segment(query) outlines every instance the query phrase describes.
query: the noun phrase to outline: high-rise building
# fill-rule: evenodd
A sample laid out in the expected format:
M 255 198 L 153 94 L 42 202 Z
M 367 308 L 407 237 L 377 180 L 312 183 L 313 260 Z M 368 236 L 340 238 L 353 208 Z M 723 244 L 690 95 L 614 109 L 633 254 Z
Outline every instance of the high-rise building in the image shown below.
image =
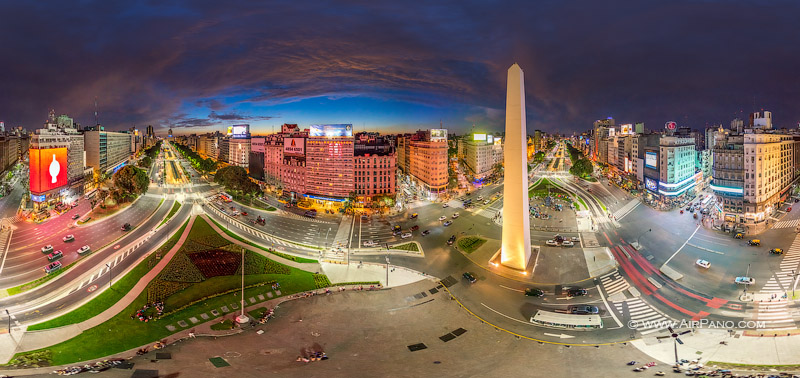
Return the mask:
M 249 164 L 249 158 L 251 146 L 250 145 L 251 142 L 249 137 L 247 138 L 232 138 L 228 139 L 228 159 L 226 162 L 232 165 L 247 168 Z
M 124 133 L 104 131 L 100 127 L 96 129 L 84 132 L 84 146 L 86 153 L 86 165 L 94 168 L 95 172 L 102 174 L 112 174 L 125 165 L 130 157 L 130 148 L 131 139 L 129 133 Z
M 443 129 L 429 129 L 431 130 L 420 131 L 406 138 L 406 157 L 409 161 L 409 174 L 416 183 L 420 185 L 430 198 L 436 198 L 446 192 L 448 181 L 448 164 L 447 131 Z M 398 137 L 398 148 L 401 144 Z
M 255 136 L 250 138 L 250 152 L 248 160 L 248 172 L 249 176 L 258 181 L 264 181 L 265 146 L 266 138 Z
M 465 153 L 464 162 L 470 173 L 475 179 L 484 178 L 492 173 L 496 164 L 502 163 L 503 156 L 502 151 L 502 139 L 498 136 L 496 140 L 493 135 L 481 133 L 475 133 L 466 136 L 464 143 L 465 147 Z
M 393 199 L 396 191 L 396 160 L 395 151 L 388 137 L 370 133 L 359 133 L 355 135 L 354 156 L 354 189 L 359 202 L 368 203 L 375 199 L 388 197 Z
M 312 195 L 310 198 L 320 201 L 337 201 L 347 199 L 353 191 L 354 185 L 354 171 L 353 166 L 354 142 L 351 124 L 338 124 L 336 125 L 312 125 L 306 143 L 306 191 Z

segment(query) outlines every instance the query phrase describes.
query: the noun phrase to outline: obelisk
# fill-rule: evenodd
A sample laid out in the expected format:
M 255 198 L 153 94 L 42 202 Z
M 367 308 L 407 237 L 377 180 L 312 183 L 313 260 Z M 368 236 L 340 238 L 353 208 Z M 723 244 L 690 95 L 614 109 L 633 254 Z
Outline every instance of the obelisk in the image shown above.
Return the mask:
M 501 264 L 507 267 L 524 271 L 530 259 L 531 249 L 529 218 L 529 203 L 527 162 L 525 97 L 524 88 L 524 75 L 520 67 L 515 63 L 508 70 L 504 156 L 504 191 L 501 257 Z

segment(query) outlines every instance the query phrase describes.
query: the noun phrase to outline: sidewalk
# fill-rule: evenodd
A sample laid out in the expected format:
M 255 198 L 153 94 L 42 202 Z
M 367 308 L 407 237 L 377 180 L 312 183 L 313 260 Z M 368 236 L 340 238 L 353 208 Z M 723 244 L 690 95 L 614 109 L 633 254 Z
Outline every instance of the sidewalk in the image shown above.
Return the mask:
M 101 313 L 80 323 L 58 328 L 38 331 L 25 332 L 15 338 L 7 335 L 0 340 L 0 351 L 7 352 L 0 355 L 0 363 L 6 363 L 17 353 L 29 351 L 47 347 L 67 340 L 78 335 L 84 330 L 97 326 L 107 321 L 130 305 L 156 276 L 165 268 L 175 254 L 182 246 L 188 236 L 195 218 L 193 216 L 178 241 L 153 269 L 148 272 L 127 294 L 112 306 Z
M 697 329 L 692 333 L 680 336 L 683 345 L 678 345 L 678 354 L 679 358 L 690 360 L 701 358 L 701 362 L 706 364 L 711 361 L 740 364 L 765 365 L 791 365 L 800 364 L 800 335 L 785 336 L 787 331 L 783 331 L 782 336 L 771 336 L 755 337 L 744 337 L 742 330 L 731 334 L 724 328 L 719 329 Z M 654 336 L 632 341 L 632 344 L 643 352 L 660 361 L 669 364 L 674 364 L 675 354 L 673 341 L 669 339 L 658 340 Z

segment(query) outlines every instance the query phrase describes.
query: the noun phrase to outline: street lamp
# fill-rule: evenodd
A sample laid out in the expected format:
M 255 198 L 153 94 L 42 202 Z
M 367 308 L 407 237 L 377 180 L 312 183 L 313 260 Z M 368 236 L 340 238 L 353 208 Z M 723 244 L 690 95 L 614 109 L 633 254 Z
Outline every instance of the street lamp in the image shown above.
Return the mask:
M 644 232 L 637 237 L 636 243 L 637 247 L 640 247 L 640 245 L 639 241 L 642 236 L 647 233 L 652 231 L 652 229 L 648 229 L 648 230 Z
M 112 283 L 112 272 L 110 262 L 105 264 L 108 269 L 109 275 L 109 289 L 111 289 Z
M 390 262 L 388 254 L 387 256 L 385 256 L 387 266 L 386 269 L 386 287 L 388 287 L 389 281 L 389 274 Z
M 242 257 L 241 264 L 241 272 L 242 270 L 241 279 L 241 315 L 237 316 L 236 320 L 239 324 L 243 324 L 249 322 L 249 318 L 245 314 L 245 310 L 244 287 L 245 255 L 246 251 L 244 247 L 241 247 L 241 253 Z
M 11 316 L 8 310 L 6 309 L 5 308 L 6 315 L 7 313 L 8 321 L 8 330 L 9 336 L 11 333 Z

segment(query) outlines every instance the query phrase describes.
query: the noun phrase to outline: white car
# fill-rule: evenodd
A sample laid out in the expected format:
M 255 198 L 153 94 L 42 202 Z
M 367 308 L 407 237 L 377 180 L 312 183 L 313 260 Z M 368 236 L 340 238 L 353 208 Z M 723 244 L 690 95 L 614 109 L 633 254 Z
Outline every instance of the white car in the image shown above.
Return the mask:
M 70 234 L 71 235 L 67 235 L 61 239 L 65 242 L 74 241 L 74 235 Z
M 490 200 L 486 199 L 488 200 L 486 200 L 482 203 L 484 203 L 484 205 L 488 205 L 490 202 Z
M 738 284 L 750 285 L 755 283 L 755 280 L 751 277 L 736 277 L 735 279 L 735 283 Z
M 570 240 L 575 243 L 580 242 L 580 238 L 576 236 L 572 236 L 574 237 L 570 237 Z
M 697 267 L 698 266 L 706 269 L 710 268 L 710 262 L 707 261 L 702 259 L 698 259 L 696 262 Z
M 77 252 L 80 256 L 81 255 L 85 254 L 89 252 L 90 252 L 90 247 L 87 245 L 85 245 L 78 249 Z
M 562 242 L 562 246 L 567 247 L 573 247 L 574 245 L 575 244 L 571 241 L 569 240 L 565 240 Z
M 452 215 L 452 219 L 455 219 L 459 217 L 461 215 L 457 212 Z
M 42 253 L 49 253 L 53 251 L 53 246 L 51 245 L 47 245 L 41 248 Z
M 447 203 L 443 203 L 442 208 L 448 208 L 449 206 L 449 204 Z
M 483 197 L 482 196 L 478 196 L 477 201 L 482 201 L 483 199 Z
M 401 236 L 402 239 L 408 238 L 412 237 L 412 233 L 408 232 L 404 233 Z
M 369 241 L 364 241 L 363 244 L 364 247 L 374 247 L 378 245 L 377 243 L 371 240 L 367 240 Z
M 546 241 L 546 245 L 551 246 L 558 246 L 558 243 L 554 240 L 551 239 Z
M 447 217 L 443 215 L 444 216 L 440 216 L 438 219 L 439 221 L 443 221 L 447 219 Z

